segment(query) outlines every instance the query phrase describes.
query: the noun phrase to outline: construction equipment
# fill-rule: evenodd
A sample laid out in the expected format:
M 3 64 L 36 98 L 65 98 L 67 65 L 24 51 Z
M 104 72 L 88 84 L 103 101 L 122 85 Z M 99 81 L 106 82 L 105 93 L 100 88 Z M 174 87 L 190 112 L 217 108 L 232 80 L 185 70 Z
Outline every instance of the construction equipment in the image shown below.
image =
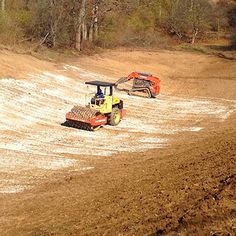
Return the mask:
M 92 81 L 84 83 L 88 85 L 92 85 L 97 87 L 97 93 L 92 98 L 88 105 L 84 107 L 78 106 L 73 107 L 71 111 L 66 114 L 66 122 L 68 126 L 85 130 L 92 131 L 98 130 L 102 126 L 108 124 L 114 126 L 118 125 L 125 114 L 125 111 L 123 107 L 123 101 L 118 98 L 113 96 L 113 89 L 115 85 L 114 83 L 105 82 L 99 81 Z M 103 88 L 104 92 L 101 92 Z
M 149 98 L 156 98 L 156 97 L 160 92 L 160 84 L 161 80 L 158 78 L 150 74 L 138 72 L 133 72 L 127 77 L 125 77 L 118 80 L 115 84 L 116 89 L 127 92 L 130 95 L 146 96 Z M 129 81 L 133 81 L 132 87 L 131 89 L 127 89 L 123 88 L 124 89 L 118 88 L 118 85 L 128 82 Z

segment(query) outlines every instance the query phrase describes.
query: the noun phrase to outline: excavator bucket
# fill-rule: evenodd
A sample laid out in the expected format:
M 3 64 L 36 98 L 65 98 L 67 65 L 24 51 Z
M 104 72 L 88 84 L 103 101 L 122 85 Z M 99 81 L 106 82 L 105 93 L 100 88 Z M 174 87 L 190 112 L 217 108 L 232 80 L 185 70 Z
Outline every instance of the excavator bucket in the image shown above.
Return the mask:
M 115 84 L 115 88 L 116 90 L 124 92 L 129 93 L 130 89 L 132 89 L 132 84 L 127 84 L 128 81 L 129 83 L 129 78 L 127 77 L 123 77 L 119 79 Z
M 119 84 L 122 84 L 130 80 L 129 79 L 128 77 L 123 77 L 121 78 L 115 83 L 115 87 L 117 88 Z

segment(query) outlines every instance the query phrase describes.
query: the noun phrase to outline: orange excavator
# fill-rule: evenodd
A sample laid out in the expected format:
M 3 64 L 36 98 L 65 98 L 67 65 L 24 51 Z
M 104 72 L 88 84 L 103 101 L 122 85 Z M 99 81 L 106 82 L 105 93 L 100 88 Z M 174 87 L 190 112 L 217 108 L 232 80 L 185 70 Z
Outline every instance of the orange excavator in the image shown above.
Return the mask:
M 127 92 L 130 95 L 135 95 L 142 96 L 150 98 L 156 98 L 156 96 L 160 94 L 160 84 L 161 80 L 151 74 L 144 73 L 138 72 L 132 72 L 128 77 L 124 77 L 118 80 L 115 84 L 116 89 L 118 90 Z M 128 82 L 131 81 L 133 82 L 130 89 L 124 88 L 120 88 L 120 85 Z

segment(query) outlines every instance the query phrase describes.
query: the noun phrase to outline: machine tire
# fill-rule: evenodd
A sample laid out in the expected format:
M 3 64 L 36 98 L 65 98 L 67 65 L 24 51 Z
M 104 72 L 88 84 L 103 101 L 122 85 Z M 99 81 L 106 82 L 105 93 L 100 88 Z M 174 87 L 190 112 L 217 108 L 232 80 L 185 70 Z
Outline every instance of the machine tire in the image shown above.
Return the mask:
M 118 107 L 114 107 L 109 117 L 109 124 L 112 126 L 116 126 L 120 123 L 121 119 L 121 111 Z

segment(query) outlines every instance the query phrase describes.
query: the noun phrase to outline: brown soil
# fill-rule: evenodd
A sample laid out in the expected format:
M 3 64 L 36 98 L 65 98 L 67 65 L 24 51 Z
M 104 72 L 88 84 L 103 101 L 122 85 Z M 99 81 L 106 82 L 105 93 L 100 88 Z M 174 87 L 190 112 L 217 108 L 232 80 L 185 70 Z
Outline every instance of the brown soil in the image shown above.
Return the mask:
M 27 55 L 21 56 L 23 55 L 13 53 L 6 50 L 1 50 L 0 57 L 0 69 L 1 67 L 0 73 L 0 77 L 11 78 L 23 79 L 27 78 L 27 74 L 40 72 L 43 70 L 49 70 L 53 68 L 53 63 L 51 63 L 37 59 L 37 58 Z
M 206 96 L 232 99 L 236 99 L 236 62 L 231 60 L 221 59 L 217 57 L 185 52 L 171 51 L 160 51 L 156 52 L 142 51 L 135 51 L 124 49 L 113 51 L 108 51 L 102 54 L 100 54 L 75 60 L 74 64 L 81 65 L 85 68 L 117 78 L 126 76 L 133 71 L 143 71 L 152 73 L 155 75 L 160 77 L 162 81 L 162 93 L 181 95 L 202 96 Z
M 53 172 L 48 179 L 40 182 L 33 188 L 17 194 L 0 194 L 0 235 L 149 235 L 236 235 L 236 117 L 235 112 L 224 122 L 209 122 L 204 130 L 198 133 L 183 133 L 174 139 L 170 147 L 136 153 L 124 153 L 116 154 L 110 157 L 96 157 L 73 155 L 68 156 L 84 160 L 86 164 L 94 167 L 94 169 L 84 172 L 71 168 Z M 178 52 L 149 52 L 116 50 L 89 57 L 83 57 L 72 63 L 93 71 L 116 77 L 124 76 L 133 70 L 150 71 L 162 78 L 162 90 L 164 94 L 173 94 L 179 96 L 201 96 L 236 100 L 236 63 L 215 57 Z M 26 69 L 22 69 L 22 73 L 37 69 L 53 68 L 52 64 L 36 60 L 36 64 L 32 63 Z M 8 59 L 4 54 L 0 56 L 13 63 L 13 53 Z M 28 62 L 26 64 L 35 59 L 19 56 Z M 0 76 L 4 74 L 7 65 Z M 40 126 L 42 130 L 46 127 Z

